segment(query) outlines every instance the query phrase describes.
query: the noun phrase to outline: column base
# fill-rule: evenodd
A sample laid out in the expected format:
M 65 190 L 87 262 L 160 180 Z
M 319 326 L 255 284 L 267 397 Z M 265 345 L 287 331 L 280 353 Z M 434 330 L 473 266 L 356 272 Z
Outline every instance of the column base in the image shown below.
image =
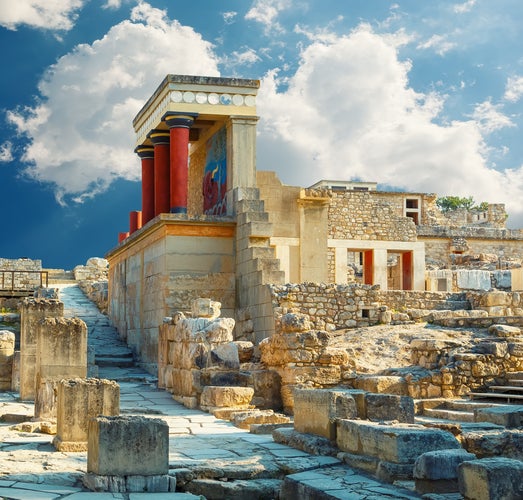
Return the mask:
M 185 207 L 173 207 L 170 209 L 170 213 L 177 214 L 187 214 L 187 208 Z
M 82 477 L 82 482 L 85 487 L 90 490 L 96 492 L 131 493 L 148 492 L 150 493 L 175 492 L 176 488 L 176 475 L 162 475 L 142 476 L 138 475 L 118 476 L 99 475 L 92 473 L 87 473 Z

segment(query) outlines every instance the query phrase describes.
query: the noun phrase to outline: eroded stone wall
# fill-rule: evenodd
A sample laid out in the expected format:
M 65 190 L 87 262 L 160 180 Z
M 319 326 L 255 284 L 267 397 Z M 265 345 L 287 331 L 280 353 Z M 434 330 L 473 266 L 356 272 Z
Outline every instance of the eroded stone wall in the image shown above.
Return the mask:
M 400 216 L 391 204 L 373 193 L 352 191 L 337 192 L 333 191 L 329 207 L 328 220 L 329 238 L 338 239 L 372 240 L 395 241 L 416 241 L 416 227 L 411 218 Z
M 387 321 L 382 314 L 387 310 L 380 307 L 380 294 L 378 286 L 354 284 L 345 285 L 306 283 L 299 284 L 269 285 L 271 293 L 276 326 L 276 331 L 281 325 L 281 317 L 288 312 L 295 312 L 307 315 L 313 329 L 331 330 L 361 326 L 368 326 Z

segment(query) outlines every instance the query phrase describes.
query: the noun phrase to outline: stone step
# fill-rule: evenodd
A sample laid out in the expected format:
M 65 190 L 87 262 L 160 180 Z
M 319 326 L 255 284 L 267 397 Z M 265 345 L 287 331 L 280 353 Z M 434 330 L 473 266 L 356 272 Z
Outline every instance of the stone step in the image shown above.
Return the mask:
M 498 393 L 494 392 L 481 392 L 483 393 L 475 392 L 469 393 L 469 397 L 474 398 L 486 398 L 501 399 L 505 399 L 509 401 L 511 400 L 523 400 L 523 394 Z
M 512 391 L 518 393 L 522 393 L 523 395 L 523 386 L 519 386 L 515 385 L 514 386 L 510 385 L 506 385 L 502 386 L 489 386 L 490 389 L 497 392 L 503 392 Z
M 508 379 L 508 384 L 514 386 L 522 386 L 523 388 L 523 380 L 519 379 Z
M 462 411 L 472 411 L 477 408 L 496 406 L 496 403 L 473 401 L 466 399 L 462 399 L 458 400 L 450 400 L 442 405 L 435 407 L 440 408 Z
M 126 367 L 130 367 L 134 366 L 134 359 L 127 357 L 100 357 L 96 354 L 95 359 L 96 365 L 101 366 Z
M 463 422 L 474 422 L 474 413 L 469 411 L 462 411 L 449 409 L 437 408 L 430 409 L 426 409 L 423 415 L 428 417 L 449 420 Z

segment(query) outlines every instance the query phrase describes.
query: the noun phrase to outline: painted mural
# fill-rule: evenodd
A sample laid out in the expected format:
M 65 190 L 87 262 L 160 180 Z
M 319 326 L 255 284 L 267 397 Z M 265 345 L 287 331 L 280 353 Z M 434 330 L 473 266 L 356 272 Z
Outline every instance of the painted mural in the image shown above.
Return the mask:
M 203 182 L 203 213 L 211 215 L 222 215 L 226 214 L 226 197 L 225 199 L 227 185 L 226 172 L 226 129 L 224 126 L 208 140 L 206 145 L 207 151 Z

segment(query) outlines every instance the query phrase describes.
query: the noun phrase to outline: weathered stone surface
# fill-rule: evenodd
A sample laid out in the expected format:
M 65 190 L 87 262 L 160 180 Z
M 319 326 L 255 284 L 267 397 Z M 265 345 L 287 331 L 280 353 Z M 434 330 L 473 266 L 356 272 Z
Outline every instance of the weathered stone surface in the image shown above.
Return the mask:
M 213 479 L 195 479 L 186 486 L 186 491 L 196 495 L 201 495 L 206 498 L 218 498 L 240 500 L 268 500 L 278 498 L 282 481 L 277 479 L 255 479 L 247 481 L 243 480 L 225 481 L 220 481 Z
M 285 333 L 298 332 L 303 332 L 311 330 L 311 325 L 308 316 L 303 314 L 297 313 L 287 313 L 282 316 L 281 321 L 281 331 Z
M 444 449 L 460 448 L 459 443 L 451 433 L 437 429 L 430 429 L 419 425 L 407 424 L 386 425 L 370 422 L 351 420 L 339 420 L 337 428 L 337 443 L 340 450 L 357 454 L 369 455 L 392 463 L 413 463 L 417 457 L 429 451 Z
M 101 475 L 91 473 L 87 473 L 82 478 L 82 482 L 87 489 L 97 492 L 126 493 L 166 493 L 170 491 L 175 491 L 176 479 L 166 474 L 160 475 L 131 475 L 127 476 Z
M 59 451 L 87 451 L 89 420 L 99 415 L 110 416 L 119 416 L 119 385 L 114 381 L 95 379 L 78 379 L 61 380 L 57 385 L 57 434 L 53 441 L 55 448 Z
M 192 303 L 192 313 L 193 317 L 197 317 L 208 318 L 214 319 L 219 317 L 221 313 L 221 303 L 214 301 L 209 298 L 197 298 Z
M 15 333 L 5 330 L 0 330 L 0 390 L 11 390 L 12 384 L 13 361 L 14 357 L 15 337 Z
M 41 320 L 46 317 L 59 317 L 63 316 L 64 304 L 57 300 L 53 300 L 33 298 L 26 298 L 20 304 L 21 319 L 20 332 L 20 384 L 19 391 L 21 400 L 34 400 L 36 389 L 36 357 L 38 334 L 38 325 Z
M 254 351 L 254 346 L 252 342 L 246 341 L 234 341 L 234 344 L 237 346 L 239 359 L 240 363 L 245 363 L 250 361 L 253 355 Z
M 109 417 L 101 416 L 90 420 L 88 434 L 88 452 L 87 471 L 98 475 L 115 476 L 139 475 L 146 476 L 167 474 L 169 467 L 168 455 L 169 447 L 169 428 L 166 422 L 160 419 L 148 418 L 137 416 L 123 416 Z
M 224 344 L 220 344 L 215 347 L 210 351 L 211 359 L 212 364 L 216 366 L 221 367 L 228 369 L 238 370 L 240 366 L 239 356 L 238 355 L 238 348 L 236 344 L 232 342 Z
M 276 413 L 271 410 L 250 410 L 246 411 L 234 412 L 231 419 L 235 426 L 244 429 L 249 429 L 252 424 L 286 424 L 290 422 L 289 417 Z
M 297 432 L 315 434 L 332 440 L 336 440 L 336 422 L 338 418 L 352 419 L 357 417 L 357 410 L 356 403 L 352 395 L 342 390 L 326 389 L 294 389 L 294 426 Z
M 465 461 L 476 460 L 475 455 L 462 449 L 444 449 L 442 450 L 430 451 L 423 454 L 418 457 L 415 462 L 413 472 L 414 478 L 419 479 L 437 480 L 444 479 L 457 479 L 458 475 L 457 466 Z
M 395 420 L 402 423 L 414 423 L 414 400 L 409 396 L 402 396 L 391 394 L 378 394 L 368 393 L 365 395 L 366 407 L 366 418 L 370 420 L 377 421 Z
M 408 387 L 404 378 L 399 376 L 369 375 L 363 375 L 356 378 L 353 384 L 355 388 L 374 393 L 385 393 L 401 395 L 408 395 Z
M 521 334 L 521 329 L 518 327 L 508 325 L 498 324 L 490 326 L 488 331 L 491 335 L 503 338 L 519 337 Z
M 474 410 L 474 420 L 477 422 L 488 422 L 504 426 L 504 427 L 511 428 L 523 427 L 523 405 L 504 405 L 485 408 L 479 408 Z
M 463 462 L 458 468 L 458 480 L 460 493 L 466 498 L 472 500 L 484 500 L 499 499 L 514 500 L 523 498 L 523 462 L 503 457 L 495 457 Z
M 253 397 L 254 389 L 250 387 L 235 387 L 225 386 L 221 387 L 217 386 L 205 386 L 201 395 L 200 404 L 201 408 L 216 407 L 230 407 L 248 405 Z
M 463 447 L 469 452 L 474 454 L 479 458 L 483 458 L 501 456 L 517 459 L 523 461 L 523 430 L 515 430 L 495 430 L 480 432 L 462 432 L 461 439 Z

